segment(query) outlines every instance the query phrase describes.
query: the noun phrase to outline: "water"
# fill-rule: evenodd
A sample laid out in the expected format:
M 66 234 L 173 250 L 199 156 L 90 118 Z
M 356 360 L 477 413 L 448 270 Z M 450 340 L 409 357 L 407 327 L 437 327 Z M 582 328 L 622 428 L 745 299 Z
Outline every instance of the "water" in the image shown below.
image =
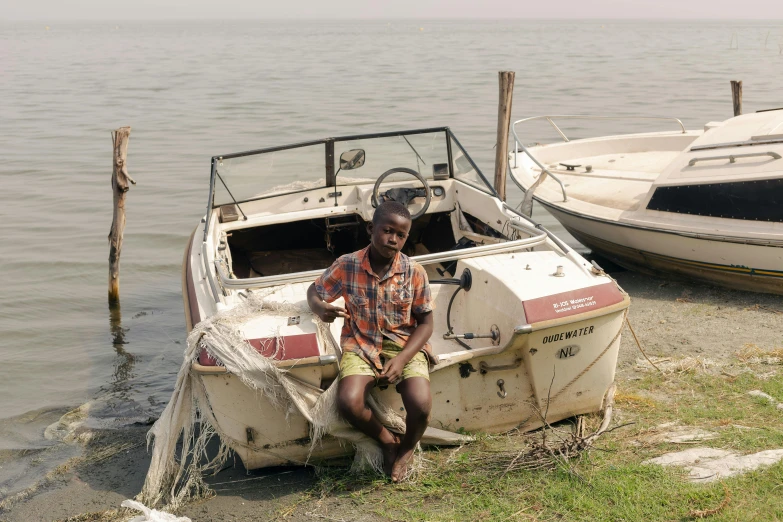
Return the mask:
M 185 242 L 206 208 L 209 156 L 333 135 L 449 125 L 488 176 L 492 175 L 497 107 L 497 70 L 517 71 L 513 118 L 544 114 L 582 114 L 679 116 L 690 129 L 731 116 L 730 79 L 744 80 L 745 111 L 783 106 L 779 91 L 783 78 L 783 25 L 779 22 L 714 22 L 520 21 L 446 22 L 424 21 L 89 23 L 0 25 L 0 330 L 0 498 L 44 474 L 47 462 L 72 454 L 43 436 L 44 428 L 72 408 L 92 400 L 88 426 L 119 427 L 156 416 L 168 400 L 184 347 L 184 322 L 180 290 L 180 266 Z M 128 167 L 138 184 L 130 189 L 121 272 L 122 314 L 112 320 L 106 303 L 108 246 L 106 238 L 112 218 L 110 129 L 132 125 Z M 667 124 L 610 122 L 577 124 L 563 127 L 572 137 L 672 128 Z M 520 129 L 525 142 L 556 138 L 551 129 L 541 122 Z M 538 210 L 534 217 L 562 233 L 551 217 Z M 733 38 L 740 49 L 729 50 Z

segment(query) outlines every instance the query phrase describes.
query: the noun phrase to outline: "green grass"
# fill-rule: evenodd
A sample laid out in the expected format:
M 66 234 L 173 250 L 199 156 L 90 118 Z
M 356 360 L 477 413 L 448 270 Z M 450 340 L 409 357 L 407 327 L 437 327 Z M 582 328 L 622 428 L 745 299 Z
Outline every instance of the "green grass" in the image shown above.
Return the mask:
M 425 450 L 426 465 L 415 481 L 395 486 L 376 476 L 355 476 L 337 468 L 323 471 L 315 487 L 279 513 L 289 519 L 327 507 L 329 520 L 356 520 L 360 513 L 366 520 L 472 520 L 651 521 L 694 520 L 695 510 L 717 509 L 729 495 L 729 503 L 707 518 L 712 521 L 759 520 L 783 520 L 783 463 L 716 483 L 691 484 L 681 469 L 642 465 L 643 460 L 694 446 L 659 442 L 652 438 L 660 424 L 677 421 L 681 425 L 698 427 L 718 433 L 718 437 L 698 445 L 734 450 L 742 454 L 783 447 L 783 412 L 763 400 L 746 395 L 749 390 L 758 389 L 783 400 L 783 381 L 776 377 L 763 381 L 749 372 L 732 375 L 697 372 L 670 376 L 651 373 L 640 380 L 619 382 L 614 424 L 634 423 L 603 435 L 594 449 L 567 463 L 560 462 L 553 471 L 514 471 L 503 474 L 511 454 L 540 439 L 541 434 L 483 437 L 462 449 Z M 588 416 L 588 426 L 594 430 L 600 421 L 599 416 Z

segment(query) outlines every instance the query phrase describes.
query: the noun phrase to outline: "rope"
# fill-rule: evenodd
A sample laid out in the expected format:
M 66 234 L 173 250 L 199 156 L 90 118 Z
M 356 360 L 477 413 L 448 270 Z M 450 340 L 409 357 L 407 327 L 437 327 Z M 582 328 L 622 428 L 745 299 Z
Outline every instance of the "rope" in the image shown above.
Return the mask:
M 637 346 L 644 357 L 658 372 L 663 373 L 661 369 L 649 358 L 643 349 L 630 323 L 626 315 L 625 322 L 632 334 Z
M 614 337 L 606 347 L 596 358 L 557 393 L 549 399 L 548 404 L 553 402 L 564 392 L 593 367 L 605 354 L 618 339 L 622 333 L 623 327 L 622 323 Z M 628 309 L 626 308 L 623 315 L 624 322 L 627 318 Z

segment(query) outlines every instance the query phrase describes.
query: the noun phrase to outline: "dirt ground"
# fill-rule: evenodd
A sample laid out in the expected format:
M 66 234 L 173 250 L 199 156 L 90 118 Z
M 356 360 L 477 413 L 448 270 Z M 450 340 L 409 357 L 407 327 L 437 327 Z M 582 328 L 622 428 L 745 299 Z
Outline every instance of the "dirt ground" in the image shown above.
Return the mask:
M 729 363 L 741 349 L 755 346 L 763 350 L 783 347 L 783 300 L 778 296 L 748 293 L 655 278 L 621 270 L 612 274 L 632 298 L 629 320 L 648 356 L 654 360 L 691 356 L 710 361 Z M 148 426 L 135 426 L 119 431 L 99 433 L 88 448 L 86 458 L 59 469 L 35 489 L 0 508 L 0 522 L 23 522 L 61 520 L 82 515 L 71 520 L 100 520 L 87 514 L 117 508 L 123 500 L 134 497 L 140 490 L 149 462 L 145 439 Z M 189 504 L 180 514 L 199 522 L 224 521 L 272 520 L 281 517 L 280 509 L 301 497 L 317 480 L 313 471 L 308 469 L 278 468 L 247 473 L 238 461 L 235 466 L 230 466 L 208 480 L 217 494 L 214 498 Z M 638 361 L 644 358 L 627 328 L 623 335 L 618 368 L 618 380 L 634 379 L 639 372 Z M 304 511 L 307 520 L 375 520 L 373 515 L 360 512 L 349 502 L 331 502 L 329 508 L 329 517 Z M 90 458 L 91 448 L 121 448 L 113 454 L 105 451 L 96 458 Z M 287 520 L 296 520 L 297 514 Z

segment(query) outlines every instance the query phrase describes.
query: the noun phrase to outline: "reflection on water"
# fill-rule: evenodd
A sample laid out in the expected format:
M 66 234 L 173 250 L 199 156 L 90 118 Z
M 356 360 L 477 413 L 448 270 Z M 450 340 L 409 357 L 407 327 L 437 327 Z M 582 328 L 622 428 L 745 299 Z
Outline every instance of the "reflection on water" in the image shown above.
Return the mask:
M 180 264 L 185 243 L 205 210 L 211 156 L 338 135 L 448 126 L 491 179 L 497 110 L 497 70 L 517 71 L 512 119 L 542 114 L 584 114 L 678 116 L 692 129 L 732 115 L 729 79 L 743 79 L 746 111 L 780 106 L 781 58 L 772 42 L 783 42 L 780 24 L 730 21 L 645 23 L 594 21 L 373 22 L 251 22 L 84 24 L 0 24 L 0 157 L 0 265 L 3 271 L 0 299 L 0 450 L 7 464 L 0 465 L 0 495 L 43 470 L 20 462 L 19 452 L 49 447 L 42 431 L 66 411 L 89 403 L 87 427 L 119 427 L 157 415 L 168 400 L 183 353 L 184 325 L 180 288 Z M 110 129 L 132 125 L 127 164 L 140 184 L 127 197 L 123 260 L 122 313 L 110 309 L 106 328 L 106 237 L 112 214 Z M 562 129 L 572 137 L 661 129 L 654 124 L 575 121 Z M 545 122 L 520 128 L 525 143 L 558 138 Z M 562 228 L 536 206 L 533 216 L 562 236 Z M 734 32 L 741 43 L 739 50 L 727 49 Z M 510 201 L 519 201 L 519 191 L 509 182 Z M 287 184 L 289 179 L 269 179 L 269 185 Z
M 126 391 L 127 381 L 133 376 L 132 372 L 134 367 L 135 359 L 134 355 L 126 351 L 125 347 L 128 343 L 124 337 L 128 330 L 122 326 L 121 302 L 119 301 L 109 303 L 110 330 L 113 337 L 112 344 L 117 355 L 118 359 L 114 366 L 113 378 L 111 385 L 115 392 Z

